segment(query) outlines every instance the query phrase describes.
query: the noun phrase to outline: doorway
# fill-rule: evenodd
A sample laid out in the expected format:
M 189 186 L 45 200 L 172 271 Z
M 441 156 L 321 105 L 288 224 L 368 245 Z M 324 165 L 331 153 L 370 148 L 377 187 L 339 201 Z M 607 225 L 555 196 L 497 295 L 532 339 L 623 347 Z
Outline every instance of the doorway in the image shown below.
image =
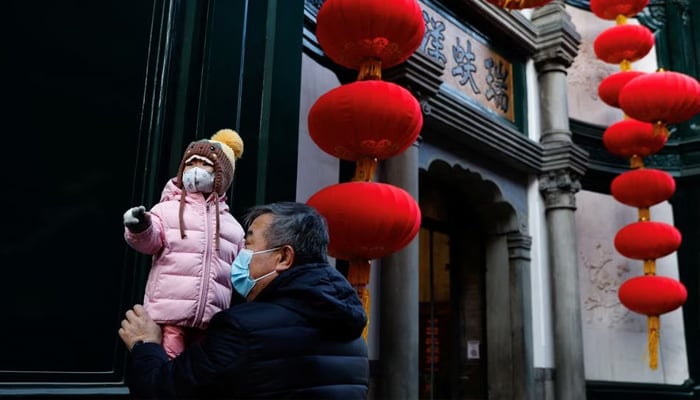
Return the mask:
M 487 384 L 485 298 L 484 249 L 482 229 L 474 215 L 469 215 L 471 207 L 462 198 L 453 196 L 455 190 L 437 180 L 426 175 L 420 184 L 420 201 L 423 220 L 419 236 L 419 312 L 420 398 L 428 400 L 447 399 L 487 399 Z

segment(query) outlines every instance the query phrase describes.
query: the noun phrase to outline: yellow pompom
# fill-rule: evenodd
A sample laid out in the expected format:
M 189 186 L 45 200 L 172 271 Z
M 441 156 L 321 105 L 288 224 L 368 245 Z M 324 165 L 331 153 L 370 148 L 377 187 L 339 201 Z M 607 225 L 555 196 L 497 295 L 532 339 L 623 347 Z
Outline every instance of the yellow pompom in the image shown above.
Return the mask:
M 210 140 L 219 142 L 224 144 L 230 147 L 235 155 L 235 158 L 238 159 L 242 156 L 243 152 L 243 143 L 242 139 L 237 132 L 231 129 L 221 129 L 212 136 Z

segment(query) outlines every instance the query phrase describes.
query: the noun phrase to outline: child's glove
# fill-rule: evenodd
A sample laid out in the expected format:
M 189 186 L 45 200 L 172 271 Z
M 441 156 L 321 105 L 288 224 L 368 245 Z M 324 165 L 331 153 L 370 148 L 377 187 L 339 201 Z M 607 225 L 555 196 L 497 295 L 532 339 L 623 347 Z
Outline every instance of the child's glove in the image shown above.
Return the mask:
M 151 222 L 151 216 L 147 213 L 144 206 L 139 206 L 137 207 L 133 207 L 126 211 L 123 216 L 123 222 L 125 227 L 130 231 L 134 233 L 139 233 L 144 231 L 150 226 Z

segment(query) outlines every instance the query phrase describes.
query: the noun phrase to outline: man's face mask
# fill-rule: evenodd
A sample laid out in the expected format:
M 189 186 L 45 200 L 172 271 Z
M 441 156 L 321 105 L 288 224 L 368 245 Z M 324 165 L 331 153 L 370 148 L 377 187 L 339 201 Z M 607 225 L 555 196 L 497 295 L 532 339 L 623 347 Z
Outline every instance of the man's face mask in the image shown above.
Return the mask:
M 209 193 L 213 192 L 215 180 L 215 175 L 199 167 L 192 167 L 183 172 L 183 186 L 187 192 L 194 193 L 196 192 Z
M 254 252 L 248 249 L 242 249 L 236 257 L 232 265 L 231 278 L 233 288 L 242 296 L 246 298 L 256 283 L 262 279 L 275 273 L 277 271 L 274 270 L 255 279 L 250 277 L 249 265 L 253 255 L 267 253 L 281 248 L 281 246 L 265 250 Z

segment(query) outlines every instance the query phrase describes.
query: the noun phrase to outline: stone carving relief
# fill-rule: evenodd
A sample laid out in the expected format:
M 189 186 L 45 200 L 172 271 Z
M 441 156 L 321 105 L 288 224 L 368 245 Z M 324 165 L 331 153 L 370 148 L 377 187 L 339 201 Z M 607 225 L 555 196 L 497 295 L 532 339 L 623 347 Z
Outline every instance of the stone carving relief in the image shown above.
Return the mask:
M 584 323 L 588 324 L 603 325 L 609 328 L 618 327 L 623 324 L 632 322 L 631 312 L 620 303 L 618 296 L 618 290 L 620 286 L 627 279 L 631 269 L 626 261 L 615 261 L 611 244 L 605 244 L 598 240 L 588 254 L 580 250 L 579 255 L 581 264 L 585 271 L 586 277 L 582 285 Z

